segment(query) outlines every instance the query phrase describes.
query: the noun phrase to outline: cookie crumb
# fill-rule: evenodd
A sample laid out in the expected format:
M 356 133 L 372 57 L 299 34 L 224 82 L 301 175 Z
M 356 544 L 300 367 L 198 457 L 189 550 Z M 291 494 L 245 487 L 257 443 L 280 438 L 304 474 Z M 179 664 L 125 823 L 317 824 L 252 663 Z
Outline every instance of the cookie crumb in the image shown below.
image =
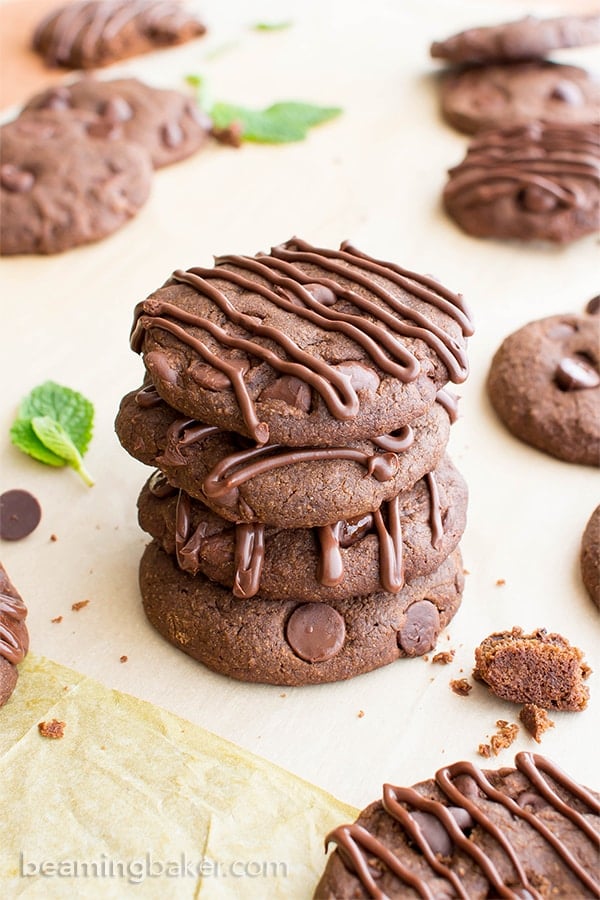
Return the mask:
M 496 586 L 503 586 L 506 584 L 506 580 L 502 578 L 500 578 L 495 581 Z
M 518 725 L 501 719 L 496 722 L 497 731 L 490 739 L 489 744 L 479 744 L 478 753 L 488 759 L 492 754 L 495 756 L 502 750 L 510 747 L 517 737 L 519 729 Z
M 363 718 L 365 714 L 364 710 L 359 710 L 358 714 L 357 715 L 358 718 Z
M 285 692 L 281 692 L 279 696 L 282 698 L 286 698 L 287 697 L 287 693 Z
M 487 758 L 491 758 L 491 748 L 489 744 L 480 744 L 478 748 L 478 752 L 482 757 Z
M 51 619 L 51 622 L 54 623 L 58 623 L 62 622 L 63 618 L 62 614 L 57 616 Z
M 472 691 L 472 686 L 465 677 L 460 679 L 455 679 L 450 681 L 450 686 L 453 692 L 461 696 L 466 696 Z
M 431 661 L 432 663 L 446 665 L 450 663 L 454 658 L 455 654 L 455 650 L 449 650 L 440 652 L 434 655 Z
M 66 723 L 53 718 L 51 721 L 38 723 L 38 731 L 42 737 L 53 739 L 61 739 L 64 735 L 64 731 Z
M 50 536 L 50 541 L 52 542 L 56 542 L 58 541 L 58 537 L 56 534 L 52 533 Z
M 126 655 L 121 655 L 119 660 L 121 664 L 122 663 L 126 663 L 128 660 L 128 656 Z
M 555 723 L 549 717 L 546 710 L 532 703 L 528 703 L 523 706 L 519 713 L 519 719 L 536 742 L 540 744 L 542 734 L 549 729 L 554 727 Z
M 466 576 L 471 574 L 469 570 L 465 568 L 463 568 L 463 574 Z
M 78 611 L 87 606 L 90 602 L 90 600 L 84 600 L 73 603 L 71 609 L 74 611 Z

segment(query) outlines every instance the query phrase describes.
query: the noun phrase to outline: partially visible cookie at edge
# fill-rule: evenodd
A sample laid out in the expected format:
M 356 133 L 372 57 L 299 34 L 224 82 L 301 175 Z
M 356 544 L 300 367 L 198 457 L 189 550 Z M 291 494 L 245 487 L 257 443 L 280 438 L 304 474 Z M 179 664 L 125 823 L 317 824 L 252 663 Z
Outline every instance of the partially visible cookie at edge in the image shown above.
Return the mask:
M 588 521 L 582 537 L 580 559 L 580 564 L 583 583 L 596 606 L 600 608 L 600 505 L 598 505 Z
M 553 316 L 531 322 L 507 337 L 494 355 L 487 378 L 487 391 L 493 408 L 510 432 L 525 443 L 564 461 L 600 467 L 600 316 L 567 314 L 562 316 Z
M 133 78 L 101 80 L 89 76 L 66 85 L 54 86 L 32 97 L 24 107 L 24 111 L 43 109 L 81 109 L 97 115 L 109 125 L 118 126 L 124 138 L 145 148 L 150 154 L 154 167 L 158 168 L 185 159 L 201 148 L 206 141 L 210 130 L 210 122 L 191 97 L 179 91 L 155 88 Z
M 543 58 L 550 50 L 600 43 L 600 14 L 587 14 L 540 19 L 532 16 L 502 24 L 472 28 L 454 35 L 442 41 L 433 42 L 431 46 L 431 57 L 446 60 L 452 63 L 483 64 L 522 61 Z
M 0 252 L 4 255 L 27 254 L 53 254 L 95 241 L 115 231 L 136 214 L 149 196 L 152 176 L 152 166 L 147 150 L 124 140 L 96 116 L 83 112 L 42 110 L 29 113 L 3 126 L 0 130 L 2 157 L 0 172 Z
M 15 687 L 18 677 L 17 665 L 23 660 L 29 650 L 29 636 L 25 622 L 27 614 L 27 609 L 19 593 L 12 583 L 4 567 L 0 561 L 0 708 L 4 705 L 10 697 Z
M 168 0 L 82 0 L 53 9 L 39 24 L 32 37 L 32 46 L 44 59 L 47 65 L 76 69 L 87 69 L 105 66 L 122 59 L 162 48 L 184 43 L 205 33 L 206 26 L 182 4 Z

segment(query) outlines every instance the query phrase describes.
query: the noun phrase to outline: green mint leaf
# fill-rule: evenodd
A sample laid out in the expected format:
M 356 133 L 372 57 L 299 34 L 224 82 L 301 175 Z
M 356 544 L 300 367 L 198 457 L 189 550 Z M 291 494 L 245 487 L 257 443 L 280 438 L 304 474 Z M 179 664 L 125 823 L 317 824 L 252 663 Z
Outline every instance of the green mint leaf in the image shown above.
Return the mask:
M 51 417 L 62 426 L 81 455 L 86 453 L 92 434 L 94 410 L 93 404 L 79 393 L 67 387 L 62 386 L 52 381 L 48 381 L 33 389 L 22 402 L 19 411 L 19 419 L 32 419 L 36 417 Z
M 281 31 L 289 28 L 294 24 L 290 19 L 285 21 L 275 22 L 258 22 L 251 26 L 256 31 L 266 32 Z
M 299 141 L 304 139 L 309 128 L 338 116 L 343 111 L 337 107 L 321 107 L 303 102 L 290 101 L 276 103 L 263 110 L 254 110 L 226 103 L 215 103 L 210 112 L 215 129 L 224 129 L 236 122 L 240 124 L 244 140 L 262 143 L 283 143 Z
M 35 434 L 44 446 L 80 474 L 86 484 L 90 486 L 94 483 L 84 467 L 81 455 L 76 446 L 63 426 L 50 416 L 38 416 L 31 419 L 31 426 Z
M 66 462 L 63 458 L 50 451 L 40 440 L 35 433 L 31 424 L 31 420 L 21 419 L 16 419 L 10 430 L 11 441 L 18 449 L 39 461 L 48 465 L 59 467 L 65 466 Z

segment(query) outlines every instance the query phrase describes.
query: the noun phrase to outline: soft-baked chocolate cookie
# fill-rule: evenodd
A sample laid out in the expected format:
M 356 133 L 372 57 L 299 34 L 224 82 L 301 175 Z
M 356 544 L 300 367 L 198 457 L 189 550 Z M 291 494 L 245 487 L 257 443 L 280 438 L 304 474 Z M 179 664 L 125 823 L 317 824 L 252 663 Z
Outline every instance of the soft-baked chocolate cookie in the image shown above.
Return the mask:
M 25 622 L 27 614 L 27 610 L 20 595 L 12 583 L 6 571 L 0 561 L 0 708 L 4 705 L 11 695 L 17 682 L 18 675 L 17 666 L 26 656 L 29 646 L 29 636 Z
M 297 600 L 236 599 L 231 592 L 199 575 L 193 576 L 179 569 L 174 559 L 153 542 L 145 549 L 140 566 L 140 584 L 145 612 L 152 625 L 171 643 L 215 671 L 243 681 L 291 685 L 315 684 L 347 679 L 390 663 L 402 657 L 422 655 L 432 650 L 442 629 L 447 625 L 459 607 L 464 580 L 460 551 L 455 551 L 435 572 L 407 583 L 399 593 L 377 593 L 366 597 L 308 604 Z
M 170 486 L 163 474 L 157 471 L 145 485 L 138 500 L 138 516 L 141 527 L 159 542 L 165 551 L 175 556 L 179 567 L 193 575 L 199 572 L 231 589 L 236 597 L 246 598 L 259 593 L 264 599 L 283 600 L 326 601 L 370 594 L 377 591 L 398 592 L 405 582 L 435 570 L 457 546 L 466 524 L 467 488 L 464 480 L 447 455 L 434 471 L 418 481 L 410 490 L 383 504 L 381 509 L 352 520 L 312 529 L 266 527 L 258 523 L 234 526 L 185 493 Z
M 591 670 L 584 660 L 582 650 L 571 645 L 562 635 L 539 629 L 530 634 L 525 634 L 521 628 L 516 627 L 509 631 L 497 632 L 485 638 L 475 650 L 475 668 L 473 674 L 476 679 L 485 682 L 493 693 L 502 699 L 516 703 L 534 704 L 544 709 L 579 711 L 586 707 L 589 699 L 589 689 L 582 683 L 589 677 Z
M 339 251 L 316 248 L 296 237 L 266 254 L 218 257 L 215 268 L 178 270 L 164 286 L 137 306 L 131 346 L 144 355 L 145 366 L 160 395 L 171 405 L 192 418 L 249 436 L 258 443 L 277 443 L 296 446 L 334 446 L 395 430 L 423 414 L 447 380 L 462 382 L 467 374 L 465 338 L 473 328 L 460 296 L 449 291 L 433 278 L 409 272 L 392 263 L 378 261 L 344 243 Z
M 572 899 L 599 896 L 597 843 L 600 830 L 600 804 L 598 794 L 582 787 L 550 760 L 538 754 L 520 752 L 515 756 L 515 769 L 483 770 L 464 760 L 439 769 L 433 778 L 408 788 L 384 784 L 382 798 L 365 809 L 354 824 L 338 826 L 326 838 L 326 844 L 337 844 L 314 894 L 315 900 L 356 900 L 373 897 L 481 900 L 491 897 Z
M 468 68 L 444 72 L 440 87 L 441 109 L 443 116 L 449 123 L 462 132 L 475 133 L 485 129 L 513 127 L 537 120 L 568 125 L 593 123 L 598 121 L 600 102 L 600 85 L 583 68 L 544 61 Z
M 532 60 L 543 58 L 550 50 L 600 43 L 600 15 L 588 14 L 539 19 L 531 16 L 504 24 L 474 28 L 456 34 L 443 41 L 432 43 L 430 50 L 432 57 L 446 60 L 453 63 L 484 64 Z
M 493 358 L 487 380 L 487 390 L 493 407 L 507 428 L 521 440 L 551 455 L 569 462 L 599 466 L 600 462 L 600 318 L 592 315 L 565 315 L 549 317 L 529 323 L 505 339 Z
M 41 109 L 81 109 L 98 115 L 103 122 L 120 129 L 122 135 L 126 140 L 139 144 L 149 152 L 155 169 L 186 158 L 196 152 L 206 141 L 210 128 L 210 122 L 191 97 L 175 90 L 158 89 L 133 78 L 104 81 L 89 76 L 67 85 L 54 86 L 31 98 L 25 106 L 25 111 Z
M 600 608 L 600 504 L 592 514 L 585 528 L 582 539 L 580 560 L 582 579 L 587 590 L 594 603 Z
M 78 69 L 87 69 L 108 65 L 116 61 L 153 50 L 183 43 L 204 34 L 207 28 L 185 6 L 171 0 L 88 0 L 82 0 L 56 9 L 44 18 L 35 30 L 32 41 L 33 48 L 42 55 L 47 65 Z
M 83 112 L 45 110 L 29 113 L 0 128 L 1 155 L 0 176 L 0 252 L 5 255 L 57 253 L 101 238 L 113 232 L 135 215 L 149 196 L 152 168 L 148 154 L 142 147 L 111 135 L 111 129 L 96 116 Z
M 309 527 L 328 524 L 362 515 L 411 486 L 426 473 L 433 470 L 443 455 L 449 437 L 450 417 L 441 403 L 434 403 L 428 412 L 408 426 L 370 441 L 357 441 L 338 447 L 288 447 L 270 444 L 258 447 L 246 438 L 180 415 L 170 407 L 150 388 L 128 394 L 123 398 L 116 421 L 116 431 L 123 448 L 143 463 L 161 468 L 172 484 L 199 499 L 220 515 L 233 522 L 260 522 L 281 527 Z
M 600 142 L 598 129 L 591 125 L 565 126 L 535 122 L 528 125 L 507 129 L 484 131 L 471 141 L 464 161 L 449 171 L 449 179 L 443 193 L 443 202 L 447 212 L 465 232 L 477 237 L 513 238 L 525 241 L 535 240 L 567 243 L 597 230 L 600 211 Z

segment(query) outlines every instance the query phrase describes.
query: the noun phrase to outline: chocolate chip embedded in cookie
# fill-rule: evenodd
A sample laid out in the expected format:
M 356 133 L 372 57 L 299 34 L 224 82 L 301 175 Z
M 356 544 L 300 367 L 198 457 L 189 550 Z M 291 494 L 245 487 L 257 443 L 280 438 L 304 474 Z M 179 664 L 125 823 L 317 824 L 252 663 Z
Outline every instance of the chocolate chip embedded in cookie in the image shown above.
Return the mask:
M 483 64 L 522 61 L 543 58 L 550 50 L 600 43 L 600 15 L 590 14 L 539 19 L 531 16 L 504 24 L 474 28 L 456 34 L 443 41 L 433 43 L 430 48 L 432 57 L 446 60 L 453 63 Z
M 284 600 L 328 601 L 366 595 L 379 591 L 398 592 L 405 582 L 434 571 L 456 547 L 464 530 L 466 517 L 467 491 L 464 481 L 447 456 L 435 470 L 418 481 L 412 488 L 387 502 L 379 509 L 351 520 L 311 529 L 266 527 L 259 523 L 234 525 L 218 516 L 197 500 L 170 485 L 163 474 L 156 472 L 145 485 L 138 500 L 138 514 L 140 526 L 159 542 L 165 551 L 175 556 L 179 567 L 193 575 L 199 572 L 231 589 L 236 597 L 244 598 L 259 594 L 263 599 Z
M 600 100 L 600 84 L 581 68 L 544 61 L 529 63 L 476 67 L 443 73 L 440 89 L 442 115 L 454 128 L 467 133 L 475 133 L 485 129 L 514 127 L 538 120 L 566 125 L 597 123 Z
M 579 711 L 587 706 L 590 691 L 582 682 L 589 677 L 591 670 L 584 661 L 582 650 L 571 645 L 562 635 L 547 633 L 543 628 L 526 635 L 520 627 L 509 631 L 495 633 L 484 639 L 475 650 L 475 664 L 474 677 L 485 682 L 493 693 L 502 699 L 517 703 L 532 703 L 544 709 Z
M 582 539 L 580 561 L 582 578 L 585 586 L 592 600 L 600 609 L 600 504 L 592 514 L 587 524 Z
M 600 207 L 600 142 L 597 129 L 590 125 L 564 126 L 539 123 L 513 128 L 485 131 L 473 138 L 463 162 L 451 169 L 443 195 L 445 210 L 465 232 L 477 237 L 513 238 L 526 241 L 570 242 L 597 230 Z
M 96 114 L 106 123 L 119 126 L 120 132 L 125 139 L 141 145 L 150 153 L 154 167 L 158 168 L 181 160 L 195 153 L 206 141 L 210 128 L 208 120 L 191 97 L 177 91 L 154 88 L 136 79 L 99 80 L 92 77 L 87 77 L 66 85 L 50 88 L 30 99 L 24 111 L 42 109 L 79 109 Z
M 97 240 L 113 232 L 136 214 L 149 195 L 152 173 L 149 156 L 143 148 L 121 139 L 117 129 L 89 113 L 55 110 L 43 110 L 27 114 L 1 127 L 2 163 L 0 170 L 0 251 L 3 255 L 56 253 Z
M 493 407 L 502 421 L 513 434 L 525 442 L 560 459 L 570 462 L 598 466 L 600 462 L 600 318 L 590 315 L 566 315 L 550 317 L 529 323 L 505 339 L 493 358 L 487 381 L 487 389 Z
M 143 389 L 128 395 L 122 401 L 116 422 L 117 433 L 124 448 L 140 461 L 160 468 L 172 483 L 203 502 L 220 515 L 233 522 L 260 522 L 281 527 L 308 527 L 324 525 L 359 516 L 379 507 L 384 500 L 390 500 L 435 467 L 442 457 L 448 440 L 450 425 L 449 414 L 441 404 L 435 402 L 426 415 L 393 433 L 336 447 L 290 447 L 270 444 L 258 447 L 246 438 L 180 415 L 155 394 Z
M 160 395 L 173 407 L 195 419 L 249 436 L 258 443 L 277 443 L 296 446 L 331 446 L 391 432 L 424 413 L 446 381 L 462 382 L 467 376 L 466 337 L 473 329 L 461 298 L 430 277 L 409 272 L 392 263 L 378 261 L 344 243 L 339 251 L 317 248 L 295 238 L 263 255 L 219 257 L 213 269 L 177 270 L 167 284 L 137 306 L 131 346 L 143 354 L 145 366 Z
M 87 69 L 108 65 L 116 61 L 153 50 L 186 42 L 205 33 L 206 27 L 184 5 L 169 0 L 84 0 L 57 8 L 42 20 L 36 29 L 32 41 L 33 49 L 42 55 L 47 65 L 78 69 Z
M 140 585 L 146 614 L 152 625 L 171 643 L 213 670 L 243 681 L 291 685 L 315 684 L 347 679 L 406 657 L 421 655 L 432 650 L 440 633 L 459 608 L 464 580 L 460 555 L 457 550 L 433 573 L 409 582 L 398 594 L 378 593 L 365 597 L 321 603 L 306 603 L 296 600 L 236 599 L 232 593 L 199 575 L 192 576 L 178 568 L 174 559 L 153 542 L 146 548 L 140 564 Z
M 598 794 L 582 787 L 550 760 L 538 754 L 517 753 L 514 768 L 483 770 L 468 762 L 457 762 L 439 769 L 433 778 L 408 788 L 384 784 L 382 798 L 365 809 L 354 824 L 340 825 L 327 835 L 326 844 L 336 845 L 314 894 L 315 900 L 345 900 L 367 897 L 408 898 L 418 896 L 444 900 L 451 897 L 470 898 L 500 897 L 539 898 L 545 897 L 578 898 L 599 896 L 597 847 L 600 830 L 600 806 Z
M 4 705 L 13 692 L 18 676 L 17 665 L 23 660 L 27 653 L 29 645 L 29 638 L 25 620 L 28 612 L 21 597 L 9 578 L 7 572 L 0 562 L 0 707 Z

